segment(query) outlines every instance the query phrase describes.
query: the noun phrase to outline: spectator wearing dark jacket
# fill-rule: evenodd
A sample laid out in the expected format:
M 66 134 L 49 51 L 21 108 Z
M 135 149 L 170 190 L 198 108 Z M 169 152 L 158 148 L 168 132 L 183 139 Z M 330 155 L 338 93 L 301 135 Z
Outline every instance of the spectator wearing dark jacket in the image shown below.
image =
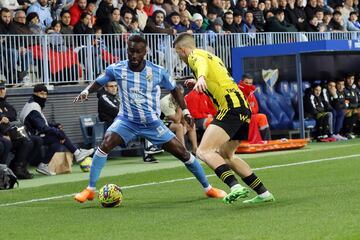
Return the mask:
M 131 12 L 134 15 L 132 16 L 136 16 L 137 14 L 136 8 L 137 6 L 137 0 L 127 0 L 125 5 L 122 6 L 120 10 L 121 12 L 121 16 L 123 16 L 125 11 Z
M 63 10 L 60 14 L 60 18 L 62 26 L 61 30 L 61 34 L 73 34 L 73 26 L 70 25 L 71 19 L 71 15 L 69 11 L 67 10 Z
M 327 27 L 329 31 L 342 31 L 340 32 L 346 31 L 346 29 L 344 25 L 344 18 L 343 20 L 341 12 L 337 11 L 336 10 L 333 14 L 333 18 L 330 21 Z
M 117 95 L 117 85 L 116 81 L 109 81 L 105 86 L 103 90 L 98 92 L 97 96 L 98 98 L 98 113 L 100 121 L 105 122 L 105 125 L 107 129 L 113 122 L 113 121 L 118 114 L 119 110 L 120 103 L 118 98 Z
M 296 0 L 296 5 L 294 11 L 295 14 L 297 19 L 297 24 L 295 24 L 299 31 L 305 31 L 305 29 L 307 18 L 304 6 L 303 5 L 303 0 Z
M 313 16 L 312 19 L 310 19 L 305 28 L 306 30 L 306 32 L 319 32 L 320 30 L 320 24 L 318 18 L 315 16 Z
M 10 32 L 11 28 L 12 17 L 10 9 L 4 8 L 0 10 L 0 34 L 5 35 L 3 34 L 8 34 Z
M 355 138 L 354 133 L 354 128 L 358 119 L 358 109 L 359 101 L 356 89 L 356 85 L 354 84 L 355 78 L 355 74 L 351 73 L 348 73 L 345 79 L 345 87 L 344 91 L 345 95 L 345 117 L 343 129 L 343 132 L 346 137 L 351 139 Z
M 233 15 L 233 23 L 236 30 L 236 32 L 241 33 L 242 33 L 242 19 L 243 19 L 242 15 L 240 11 L 234 10 Z
M 164 12 L 160 10 L 155 10 L 151 18 L 149 18 L 146 25 L 144 29 L 144 33 L 158 33 L 175 34 L 177 33 L 175 29 L 171 28 L 171 26 L 167 23 L 164 20 L 165 16 Z
M 247 4 L 247 0 L 239 0 L 236 7 L 235 6 L 234 11 L 236 11 L 240 12 L 241 16 L 244 17 L 246 12 L 248 11 Z
M 0 132 L 0 164 L 6 164 L 8 159 L 8 156 L 12 148 L 12 145 L 10 140 L 6 137 L 4 137 Z M 0 113 L 0 125 L 3 117 L 3 114 Z
M 232 12 L 227 12 L 224 14 L 223 21 L 223 30 L 226 32 L 235 33 L 239 33 L 239 30 L 241 31 L 241 29 L 239 29 L 236 27 L 234 23 L 234 17 Z
M 19 80 L 22 80 L 28 73 L 29 68 L 32 63 L 33 65 L 33 56 L 32 52 L 27 49 L 32 46 L 30 45 L 33 41 L 27 41 L 30 39 L 26 38 L 22 38 L 12 41 L 12 47 L 16 50 L 17 56 L 17 64 L 21 66 L 21 70 L 18 75 L 22 75 L 21 76 Z M 32 34 L 32 32 L 29 27 L 26 23 L 26 15 L 24 11 L 20 10 L 16 12 L 10 31 L 10 34 L 19 35 L 28 35 Z
M 4 140 L 4 137 L 0 137 L 1 138 L 0 142 L 2 142 L 5 146 L 7 151 L 6 156 L 11 148 L 15 155 L 9 166 L 13 171 L 16 176 L 20 179 L 29 179 L 33 177 L 28 171 L 27 168 L 28 162 L 32 161 L 35 158 L 40 154 L 41 146 L 41 140 L 38 145 L 34 138 L 34 142 L 29 138 L 25 136 L 16 136 L 10 133 L 15 133 L 16 129 L 17 113 L 15 109 L 11 104 L 6 101 L 6 90 L 5 85 L 3 81 L 0 82 L 0 135 L 2 136 L 6 135 L 10 136 L 11 142 Z M 6 158 L 5 161 L 6 164 Z
M 104 34 L 108 34 L 123 33 L 127 32 L 127 29 L 120 23 L 121 17 L 120 11 L 118 8 L 114 8 L 112 14 L 110 22 L 110 24 L 108 24 L 101 26 L 102 32 Z
M 341 127 L 342 129 L 345 114 L 344 111 L 345 104 L 344 103 L 344 96 L 338 93 L 338 92 L 336 88 L 336 82 L 333 80 L 329 80 L 326 85 L 326 88 L 323 88 L 322 93 L 322 97 L 328 109 L 332 111 L 333 117 L 333 137 L 338 140 L 346 140 L 348 139 L 340 135 Z
M 136 17 L 132 14 L 133 13 L 129 11 L 125 11 L 121 17 L 120 23 L 123 28 L 126 32 L 131 32 L 132 28 L 132 27 L 131 23 L 132 25 L 133 19 Z
M 304 26 L 303 26 L 305 19 L 305 13 L 304 11 L 304 16 L 298 16 L 297 13 L 297 8 L 295 4 L 295 0 L 288 0 L 288 3 L 285 9 L 285 20 L 290 23 L 294 25 L 299 31 L 304 31 Z
M 291 24 L 286 22 L 285 19 L 285 14 L 283 9 L 278 9 L 276 12 L 274 17 L 271 17 L 268 19 L 267 26 L 266 30 L 269 32 L 297 32 L 297 30 L 294 25 Z
M 62 145 L 68 149 L 69 151 L 73 153 L 77 162 L 81 162 L 85 158 L 93 153 L 93 149 L 87 150 L 82 149 L 78 149 L 67 137 L 63 130 L 63 126 L 57 123 L 55 124 L 49 124 L 42 110 L 44 109 L 46 101 L 47 101 L 48 91 L 45 85 L 41 84 L 38 84 L 34 86 L 33 94 L 29 101 L 25 105 L 22 110 L 20 114 L 20 121 L 24 124 L 31 135 L 39 136 L 43 138 L 44 145 L 47 145 L 49 148 L 45 157 L 42 163 L 40 163 L 36 170 L 40 173 L 47 175 L 55 175 L 55 173 L 51 172 L 48 167 L 48 164 L 55 153 L 55 152 L 60 151 Z
M 216 13 L 218 17 L 222 17 L 224 13 L 223 8 L 222 1 L 220 0 L 211 0 L 210 2 L 209 0 L 208 7 L 208 11 L 215 12 L 216 12 Z M 187 10 L 189 6 L 189 5 L 188 3 L 187 6 Z
M 259 0 L 251 0 L 250 3 L 248 10 L 249 11 L 253 13 L 254 21 L 254 23 L 258 31 L 262 31 L 264 30 L 264 26 L 265 22 L 263 11 L 261 11 L 258 7 Z
M 112 12 L 114 7 L 112 3 L 112 0 L 102 0 L 100 3 L 98 8 L 96 12 L 96 21 L 99 22 L 109 22 L 111 15 Z
M 80 21 L 75 25 L 73 30 L 74 34 L 92 34 L 94 33 L 91 22 L 91 15 L 85 12 L 81 14 Z
M 327 141 L 329 134 L 332 134 L 332 114 L 329 109 L 326 109 L 327 105 L 325 105 L 321 96 L 322 90 L 320 84 L 314 83 L 311 88 L 310 92 L 307 92 L 304 97 L 304 106 L 305 116 L 317 119 L 316 120 L 316 135 L 318 141 Z
M 315 13 L 318 8 L 317 4 L 317 0 L 309 0 L 307 3 L 306 8 L 305 6 L 304 10 L 306 14 L 306 18 L 308 19 L 312 19 L 312 18 L 315 14 Z
M 11 74 L 15 75 L 16 71 L 17 70 L 13 67 L 17 65 L 17 54 L 16 50 L 9 47 L 10 43 L 9 38 L 1 37 L 0 38 L 0 43 L 3 47 L 0 47 L 0 52 L 1 56 L 0 67 L 3 71 L 3 74 L 7 77 Z M 10 34 L 12 23 L 12 15 L 10 10 L 6 8 L 2 8 L 0 11 L 0 35 L 5 35 Z M 8 82 L 8 83 L 12 83 L 9 80 L 8 78 Z

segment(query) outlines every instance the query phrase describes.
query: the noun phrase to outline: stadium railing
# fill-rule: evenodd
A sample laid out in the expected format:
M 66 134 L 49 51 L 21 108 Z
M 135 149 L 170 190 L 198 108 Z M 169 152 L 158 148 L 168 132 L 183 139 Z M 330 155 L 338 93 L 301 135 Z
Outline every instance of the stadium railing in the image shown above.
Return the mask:
M 17 85 L 32 85 L 37 83 L 54 84 L 73 84 L 92 81 L 103 72 L 107 65 L 120 60 L 126 59 L 126 47 L 129 34 L 115 35 L 71 35 L 49 34 L 47 35 L 0 35 L 0 79 L 5 80 L 8 86 Z M 322 40 L 357 40 L 360 36 L 360 32 L 325 32 L 323 33 L 272 33 L 230 34 L 195 34 L 196 42 L 199 47 L 213 52 L 223 60 L 227 67 L 231 68 L 231 48 L 245 46 L 251 46 Z M 149 46 L 148 59 L 166 68 L 175 77 L 181 77 L 190 75 L 190 71 L 177 57 L 172 45 L 175 36 L 159 34 L 144 34 Z

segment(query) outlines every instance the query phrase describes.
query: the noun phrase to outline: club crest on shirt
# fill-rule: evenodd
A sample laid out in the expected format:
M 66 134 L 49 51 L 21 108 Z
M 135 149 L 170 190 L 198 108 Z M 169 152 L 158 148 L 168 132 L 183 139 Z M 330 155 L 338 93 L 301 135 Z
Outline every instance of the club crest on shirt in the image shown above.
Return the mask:
M 150 82 L 154 79 L 153 78 L 152 74 L 148 74 L 146 77 L 147 81 Z

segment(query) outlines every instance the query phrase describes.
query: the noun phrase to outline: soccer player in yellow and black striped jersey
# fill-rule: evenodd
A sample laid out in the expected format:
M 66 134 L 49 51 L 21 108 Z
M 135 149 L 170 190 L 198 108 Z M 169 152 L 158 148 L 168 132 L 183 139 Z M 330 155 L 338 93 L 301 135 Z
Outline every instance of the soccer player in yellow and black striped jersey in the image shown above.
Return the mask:
M 249 166 L 246 162 L 235 155 L 235 151 L 239 145 L 241 140 L 247 140 L 251 112 L 243 94 L 234 81 L 221 59 L 207 51 L 196 48 L 195 41 L 192 35 L 187 33 L 183 33 L 178 36 L 174 42 L 175 49 L 180 59 L 190 67 L 194 74 L 196 79 L 190 79 L 185 82 L 186 86 L 194 89 L 199 92 L 205 92 L 212 100 L 218 111 L 214 121 L 209 125 L 204 134 L 196 153 L 199 158 L 205 162 L 212 168 L 220 179 L 230 187 L 231 191 L 223 200 L 226 203 L 232 203 L 238 199 L 247 197 L 249 190 L 239 184 L 232 170 L 236 172 L 249 187 L 256 191 L 258 195 L 252 199 L 244 201 L 244 203 L 254 203 L 271 202 L 275 200 L 273 196 L 265 187 L 259 178 L 254 174 Z

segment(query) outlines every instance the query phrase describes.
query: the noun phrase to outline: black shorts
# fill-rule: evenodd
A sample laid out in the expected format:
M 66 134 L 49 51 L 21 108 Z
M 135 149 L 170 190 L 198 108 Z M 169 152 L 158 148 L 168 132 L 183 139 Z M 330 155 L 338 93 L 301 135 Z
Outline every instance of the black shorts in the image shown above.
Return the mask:
M 229 109 L 225 109 L 219 110 L 213 121 L 210 123 L 221 127 L 228 134 L 231 140 L 248 140 L 249 125 L 251 116 L 251 112 L 249 108 L 241 107 L 239 108 Z

